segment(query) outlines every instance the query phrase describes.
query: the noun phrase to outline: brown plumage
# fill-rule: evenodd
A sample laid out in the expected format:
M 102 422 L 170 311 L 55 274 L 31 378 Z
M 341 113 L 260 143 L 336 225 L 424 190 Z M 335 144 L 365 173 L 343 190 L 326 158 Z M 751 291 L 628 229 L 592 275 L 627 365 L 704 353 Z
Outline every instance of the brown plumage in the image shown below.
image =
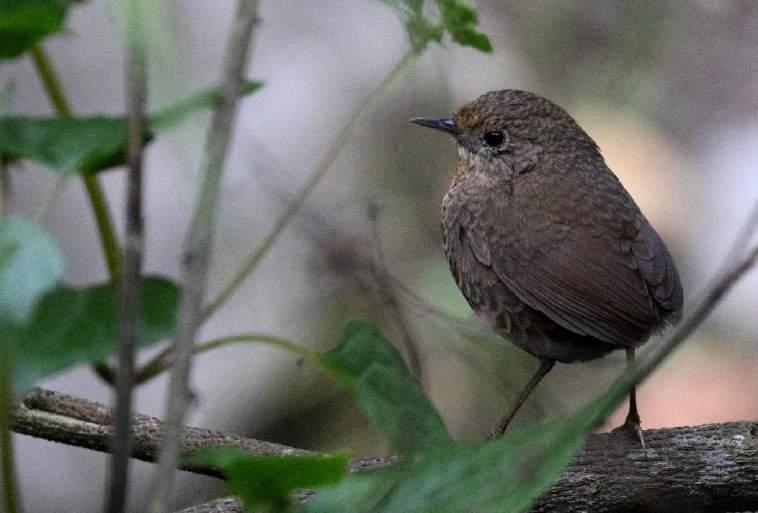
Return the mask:
M 415 123 L 449 132 L 458 142 L 458 165 L 442 206 L 442 241 L 454 278 L 470 305 L 494 330 L 542 361 L 540 369 L 519 399 L 514 410 L 502 420 L 498 429 L 501 433 L 531 390 L 555 363 L 596 359 L 614 350 L 625 349 L 629 357 L 657 329 L 680 318 L 683 295 L 678 273 L 666 246 L 601 156 L 596 144 L 564 109 L 541 97 L 521 90 L 491 91 L 459 109 L 452 118 L 415 118 Z M 633 395 L 627 424 L 642 438 Z

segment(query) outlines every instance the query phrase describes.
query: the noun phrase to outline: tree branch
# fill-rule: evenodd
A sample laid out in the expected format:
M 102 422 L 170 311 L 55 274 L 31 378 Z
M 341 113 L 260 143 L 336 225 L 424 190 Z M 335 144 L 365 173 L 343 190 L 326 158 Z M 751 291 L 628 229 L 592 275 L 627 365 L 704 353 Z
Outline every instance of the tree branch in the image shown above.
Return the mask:
M 179 451 L 181 428 L 189 402 L 189 379 L 196 328 L 200 326 L 215 225 L 216 209 L 225 160 L 237 109 L 238 99 L 244 77 L 257 9 L 257 0 L 239 0 L 224 56 L 221 86 L 222 93 L 221 100 L 214 112 L 208 132 L 201 168 L 202 185 L 193 215 L 183 260 L 182 273 L 182 295 L 179 308 L 175 346 L 176 354 L 169 384 L 169 391 L 166 404 L 166 426 L 165 441 L 148 500 L 148 512 L 161 513 L 167 510 L 167 502 L 171 496 Z
M 113 410 L 103 404 L 51 391 L 37 389 L 20 402 L 15 404 L 12 413 L 12 424 L 14 432 L 70 445 L 109 453 L 113 432 Z M 281 454 L 308 454 L 308 452 L 278 444 L 225 434 L 205 429 L 186 427 L 182 429 L 181 446 L 182 454 L 201 448 L 217 446 L 238 448 L 253 454 L 263 456 Z M 162 443 L 163 422 L 154 417 L 137 414 L 132 420 L 132 437 L 131 456 L 136 459 L 155 463 Z M 214 477 L 222 477 L 216 468 L 188 465 L 180 462 L 179 469 Z
M 583 450 L 576 455 L 565 473 L 536 504 L 532 511 L 536 513 L 561 512 L 569 513 L 585 511 L 600 513 L 666 512 L 673 513 L 756 511 L 758 505 L 758 422 L 731 422 L 727 423 L 644 431 L 647 450 L 639 450 L 637 442 L 623 433 L 598 434 L 590 436 Z
M 711 513 L 758 510 L 758 422 L 732 422 L 728 423 L 644 431 L 648 448 L 642 452 L 635 440 L 623 433 L 591 434 L 584 449 L 577 454 L 565 473 L 536 504 L 534 513 L 617 512 L 662 512 L 679 513 L 705 511 Z M 107 452 L 112 434 L 112 410 L 101 404 L 54 392 L 38 389 L 14 407 L 12 421 L 15 432 L 67 444 Z M 309 454 L 304 450 L 199 428 L 184 427 L 181 443 L 182 452 L 213 446 L 235 447 L 256 455 Z M 161 443 L 161 420 L 137 414 L 133 421 L 133 458 L 153 462 Z M 231 497 L 184 509 L 181 513 L 237 513 L 241 511 L 239 503 Z M 350 464 L 350 472 L 391 464 L 392 458 L 354 459 Z M 217 469 L 180 463 L 180 469 L 215 477 L 221 477 Z
M 128 134 L 127 165 L 128 169 L 125 212 L 126 224 L 119 290 L 118 347 L 118 366 L 116 371 L 114 432 L 110 470 L 105 498 L 107 513 L 123 513 L 126 508 L 129 477 L 132 407 L 132 394 L 135 382 L 135 362 L 141 301 L 142 279 L 141 274 L 143 255 L 144 237 L 142 197 L 144 136 L 146 131 L 145 107 L 147 93 L 146 64 L 141 6 L 138 2 L 126 2 L 126 95 Z
M 645 431 L 645 439 L 649 446 L 645 452 L 640 450 L 637 442 L 623 433 L 592 434 L 583 450 L 577 454 L 565 473 L 537 502 L 531 513 L 677 513 L 755 511 L 758 505 L 758 422 L 734 422 L 730 423 Z M 176 513 L 241 513 L 245 510 L 235 497 L 226 497 L 186 508 Z

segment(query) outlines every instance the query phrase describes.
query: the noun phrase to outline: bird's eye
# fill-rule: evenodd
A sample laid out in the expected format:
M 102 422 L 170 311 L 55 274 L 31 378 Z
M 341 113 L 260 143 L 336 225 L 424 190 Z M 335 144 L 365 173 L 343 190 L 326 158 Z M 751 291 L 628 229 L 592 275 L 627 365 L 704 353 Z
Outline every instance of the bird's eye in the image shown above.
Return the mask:
M 503 131 L 491 131 L 484 134 L 484 141 L 488 146 L 492 147 L 496 147 L 502 144 L 505 139 L 505 135 Z

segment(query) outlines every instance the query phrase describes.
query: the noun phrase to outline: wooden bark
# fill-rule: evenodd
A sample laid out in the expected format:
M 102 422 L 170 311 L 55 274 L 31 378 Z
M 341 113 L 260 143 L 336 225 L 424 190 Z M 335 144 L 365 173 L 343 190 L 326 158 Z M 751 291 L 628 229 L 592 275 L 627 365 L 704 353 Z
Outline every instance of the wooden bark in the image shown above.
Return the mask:
M 592 435 L 565 472 L 537 502 L 532 510 L 536 513 L 656 513 L 722 513 L 758 510 L 758 422 L 745 421 L 645 431 L 647 449 L 643 451 L 634 439 L 623 433 L 608 433 Z M 44 390 L 38 390 L 13 409 L 14 430 L 19 433 L 86 448 L 107 452 L 112 431 L 112 414 L 110 408 L 98 403 Z M 220 445 L 239 448 L 258 455 L 285 454 L 309 454 L 302 450 L 271 443 L 198 428 L 184 428 L 183 450 Z M 160 444 L 161 421 L 155 418 L 137 414 L 133 424 L 134 438 L 133 457 L 153 462 Z M 242 510 L 235 498 L 224 498 L 185 509 L 181 513 L 238 513 Z M 390 464 L 390 458 L 352 460 L 349 470 L 354 471 Z M 185 470 L 218 477 L 216 469 L 184 466 Z
M 636 513 L 655 512 L 678 513 L 753 511 L 758 510 L 758 422 L 733 422 L 729 423 L 644 431 L 648 449 L 644 451 L 634 447 L 635 442 L 627 439 L 624 433 L 599 434 L 590 436 L 583 450 L 576 455 L 566 472 L 535 505 L 533 512 L 544 513 L 551 512 Z

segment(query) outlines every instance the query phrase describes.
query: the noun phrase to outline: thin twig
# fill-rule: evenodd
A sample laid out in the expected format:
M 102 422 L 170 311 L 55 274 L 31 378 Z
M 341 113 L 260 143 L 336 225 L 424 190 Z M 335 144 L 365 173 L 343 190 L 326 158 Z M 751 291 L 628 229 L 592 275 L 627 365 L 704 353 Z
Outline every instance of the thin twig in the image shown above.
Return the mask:
M 240 0 L 227 46 L 221 83 L 222 98 L 214 112 L 207 138 L 201 169 L 203 184 L 194 212 L 183 262 L 182 277 L 183 291 L 179 311 L 175 346 L 176 354 L 170 381 L 166 409 L 165 440 L 158 467 L 148 501 L 147 511 L 151 513 L 162 513 L 168 510 L 168 505 L 172 495 L 176 467 L 179 455 L 181 426 L 189 403 L 190 395 L 188 386 L 195 332 L 201 321 L 214 229 L 221 177 L 246 66 L 257 8 L 257 0 Z
M 283 338 L 259 333 L 245 333 L 243 334 L 222 337 L 198 344 L 193 347 L 193 355 L 197 355 L 214 349 L 232 344 L 258 342 L 282 349 L 297 355 L 308 361 L 317 361 L 319 357 L 317 352 Z M 171 368 L 172 364 L 169 358 L 172 353 L 171 348 L 167 347 L 152 360 L 141 369 L 136 378 L 138 383 L 144 382 Z
M 100 238 L 103 253 L 105 257 L 108 272 L 112 281 L 117 281 L 119 275 L 120 261 L 119 244 L 109 206 L 103 189 L 97 177 L 95 176 L 85 175 L 83 178 L 86 194 L 87 193 Z
M 63 91 L 61 83 L 56 72 L 41 45 L 37 44 L 32 46 L 29 52 L 41 81 L 52 105 L 57 114 L 62 117 L 72 117 L 72 111 Z
M 365 115 L 370 111 L 394 81 L 406 68 L 413 60 L 416 54 L 410 51 L 402 58 L 374 91 L 368 97 L 361 106 L 353 115 L 325 156 L 298 194 L 288 205 L 285 211 L 276 221 L 272 229 L 250 255 L 237 273 L 214 299 L 208 303 L 204 310 L 202 320 L 207 319 L 223 306 L 255 269 L 267 254 L 292 219 L 301 209 L 310 195 L 333 165 L 347 141 Z
M 128 486 L 131 438 L 132 394 L 135 381 L 135 358 L 141 306 L 141 295 L 142 283 L 141 274 L 144 240 L 142 197 L 144 135 L 146 130 L 146 60 L 144 42 L 141 32 L 141 15 L 138 2 L 128 2 L 126 35 L 127 45 L 126 95 L 128 135 L 127 166 L 126 231 L 121 280 L 119 284 L 118 365 L 116 373 L 116 401 L 113 444 L 109 479 L 105 498 L 107 513 L 121 513 L 125 510 Z

